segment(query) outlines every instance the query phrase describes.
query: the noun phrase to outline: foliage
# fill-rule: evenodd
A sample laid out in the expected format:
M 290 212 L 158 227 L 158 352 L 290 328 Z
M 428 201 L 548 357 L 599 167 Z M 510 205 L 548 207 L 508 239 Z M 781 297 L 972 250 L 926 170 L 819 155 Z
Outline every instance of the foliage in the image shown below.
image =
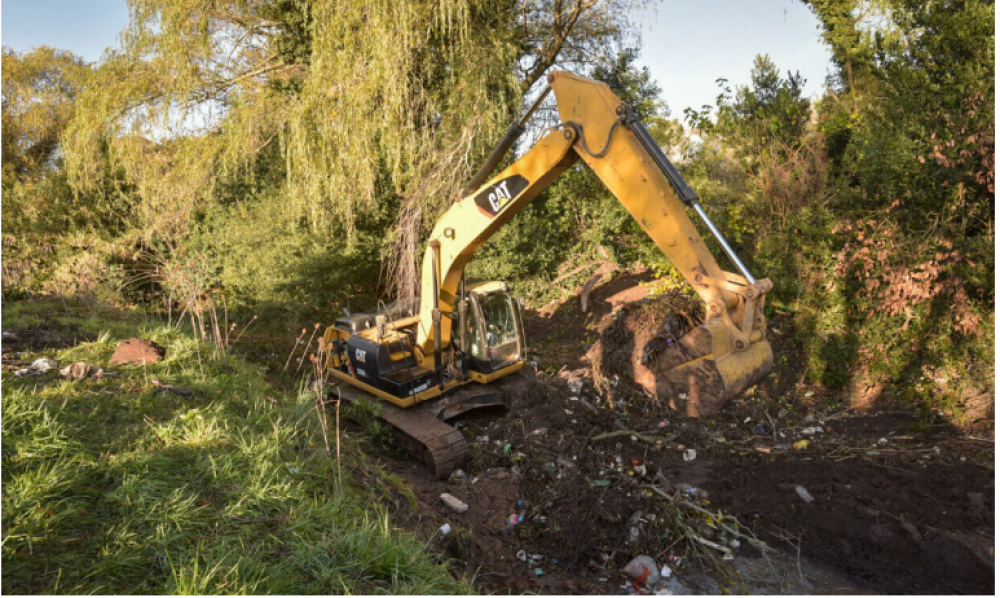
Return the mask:
M 924 380 L 967 370 L 963 383 L 969 390 L 992 386 L 994 279 L 994 96 L 993 4 L 967 1 L 954 7 L 920 1 L 811 1 L 839 69 L 830 92 L 810 108 L 801 95 L 801 80 L 793 74 L 783 79 L 769 60 L 757 58 L 750 86 L 720 94 L 715 119 L 706 111 L 687 115 L 705 139 L 684 171 L 755 270 L 774 279 L 776 304 L 792 311 L 812 380 L 850 388 L 857 401 L 892 393 L 934 403 L 943 395 L 965 392 L 961 386 L 944 391 L 927 388 Z
M 371 492 L 344 475 L 341 487 L 335 481 L 333 460 L 324 450 L 312 394 L 286 395 L 269 386 L 255 367 L 202 345 L 186 335 L 128 312 L 93 312 L 53 300 L 5 305 L 3 329 L 44 321 L 50 330 L 72 325 L 86 331 L 108 329 L 97 340 L 55 352 L 29 353 L 69 362 L 105 363 L 115 349 L 116 338 L 140 334 L 167 347 L 166 360 L 148 367 L 119 367 L 117 376 L 100 380 L 16 379 L 4 370 L 3 467 L 3 591 L 10 593 L 366 593 L 463 593 L 471 590 L 430 557 L 421 541 L 392 527 L 384 510 L 373 503 Z M 154 377 L 195 390 L 193 398 L 157 391 L 150 381 Z M 344 469 L 363 466 L 359 452 L 345 448 Z
M 645 233 L 590 169 L 580 163 L 567 171 L 479 250 L 469 268 L 469 275 L 512 282 L 519 292 L 527 293 L 536 302 L 560 297 L 568 287 L 575 288 L 593 274 L 592 269 L 582 269 L 578 274 L 562 278 L 563 274 L 595 261 L 610 261 L 620 266 L 639 261 L 662 263 L 665 259 Z M 660 96 L 661 91 L 648 70 L 635 64 L 638 58 L 637 50 L 628 48 L 621 51 L 613 61 L 604 62 L 595 67 L 590 76 L 607 83 L 614 93 L 638 112 L 654 137 L 668 152 L 677 153 L 684 149 L 681 125 L 669 119 L 669 109 Z M 553 287 L 550 282 L 561 278 L 561 286 Z

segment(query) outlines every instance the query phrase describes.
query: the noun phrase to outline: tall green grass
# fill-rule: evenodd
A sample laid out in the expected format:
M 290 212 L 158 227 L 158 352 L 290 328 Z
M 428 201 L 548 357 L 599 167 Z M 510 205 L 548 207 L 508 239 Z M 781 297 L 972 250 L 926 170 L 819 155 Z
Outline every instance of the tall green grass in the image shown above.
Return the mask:
M 2 590 L 8 593 L 463 593 L 472 589 L 452 576 L 416 537 L 393 528 L 386 512 L 365 489 L 353 483 L 349 471 L 365 467 L 362 456 L 346 448 L 342 487 L 334 474 L 336 463 L 325 451 L 312 394 L 281 393 L 270 387 L 256 367 L 197 343 L 184 333 L 150 322 L 95 321 L 92 313 L 84 323 L 70 316 L 61 323 L 91 332 L 97 340 L 47 354 L 65 364 L 78 360 L 105 367 L 120 338 L 130 332 L 166 346 L 167 358 L 155 365 L 116 368 L 117 376 L 101 380 L 65 381 L 52 373 L 42 378 L 19 379 L 4 371 L 2 397 L 3 437 Z M 23 305 L 4 313 L 5 329 L 48 319 Z M 151 378 L 196 390 L 192 398 L 156 390 Z

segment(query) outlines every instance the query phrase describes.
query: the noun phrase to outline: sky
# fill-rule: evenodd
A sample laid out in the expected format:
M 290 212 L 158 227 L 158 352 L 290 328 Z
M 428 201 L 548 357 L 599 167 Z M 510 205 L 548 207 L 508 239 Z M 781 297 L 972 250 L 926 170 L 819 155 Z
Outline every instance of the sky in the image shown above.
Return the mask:
M 782 71 L 798 71 L 807 79 L 805 93 L 813 98 L 821 92 L 830 67 L 829 52 L 820 39 L 816 19 L 800 0 L 662 0 L 653 2 L 636 16 L 641 24 L 642 45 L 639 64 L 648 67 L 660 86 L 674 117 L 681 118 L 687 107 L 698 109 L 705 104 L 713 104 L 720 90 L 715 80 L 725 78 L 734 84 L 747 84 L 755 55 L 768 53 Z M 4 0 L 0 12 L 0 42 L 20 52 L 41 44 L 70 50 L 89 61 L 98 60 L 106 47 L 117 45 L 117 36 L 127 23 L 127 13 L 123 0 Z

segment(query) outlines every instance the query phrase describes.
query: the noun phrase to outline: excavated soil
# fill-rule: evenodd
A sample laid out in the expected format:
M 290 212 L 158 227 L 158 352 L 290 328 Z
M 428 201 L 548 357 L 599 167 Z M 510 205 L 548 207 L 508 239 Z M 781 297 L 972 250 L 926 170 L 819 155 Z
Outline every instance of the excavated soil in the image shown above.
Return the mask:
M 620 277 L 591 294 L 592 313 L 583 313 L 571 302 L 528 317 L 526 324 L 537 374 L 526 373 L 514 394 L 511 412 L 503 417 L 471 415 L 458 423 L 470 442 L 473 453 L 463 475 L 439 482 L 412 460 L 387 458 L 385 466 L 411 486 L 417 502 L 396 508 L 396 520 L 428 537 L 453 563 L 456 573 L 473 579 L 483 592 L 638 593 L 620 571 L 633 556 L 646 553 L 675 571 L 669 590 L 694 593 L 994 593 L 994 446 L 991 439 L 971 438 L 939 417 L 933 421 L 890 405 L 868 412 L 847 411 L 835 395 L 801 386 L 794 345 L 786 341 L 781 318 L 772 319 L 774 353 L 791 355 L 770 378 L 711 418 L 692 419 L 658 404 L 625 378 L 597 390 L 586 354 L 609 326 L 621 326 L 615 333 L 647 340 L 669 323 L 630 316 L 654 303 L 627 306 L 646 294 L 634 277 Z M 730 513 L 774 551 L 763 554 L 744 541 L 729 563 L 708 560 L 679 532 L 677 508 L 646 488 L 651 485 L 668 489 L 710 511 Z M 465 513 L 452 512 L 438 497 L 446 491 L 470 505 Z M 704 538 L 723 543 L 733 539 L 694 520 Z M 454 531 L 443 537 L 437 529 L 446 522 Z M 814 500 L 806 502 L 795 489 L 798 485 Z M 511 515 L 524 521 L 508 526 Z M 627 295 L 627 303 L 609 300 Z

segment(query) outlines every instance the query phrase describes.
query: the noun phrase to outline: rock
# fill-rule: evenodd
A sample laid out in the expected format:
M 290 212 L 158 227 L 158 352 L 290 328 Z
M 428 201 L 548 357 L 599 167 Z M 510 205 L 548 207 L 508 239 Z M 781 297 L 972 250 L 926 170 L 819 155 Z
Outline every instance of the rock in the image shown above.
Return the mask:
M 637 584 L 645 584 L 650 587 L 656 586 L 660 579 L 660 571 L 654 559 L 647 555 L 639 555 L 631 560 L 623 569 L 623 573 Z
M 155 363 L 161 361 L 166 352 L 164 348 L 157 344 L 148 340 L 136 338 L 131 338 L 121 342 L 110 361 L 112 365 L 146 365 Z
M 91 376 L 92 368 L 86 362 L 76 362 L 60 370 L 60 375 L 64 378 L 74 380 L 82 380 Z
M 456 497 L 448 493 L 442 493 L 440 496 L 441 500 L 451 509 L 458 513 L 463 513 L 469 510 L 469 506 L 468 505 Z

